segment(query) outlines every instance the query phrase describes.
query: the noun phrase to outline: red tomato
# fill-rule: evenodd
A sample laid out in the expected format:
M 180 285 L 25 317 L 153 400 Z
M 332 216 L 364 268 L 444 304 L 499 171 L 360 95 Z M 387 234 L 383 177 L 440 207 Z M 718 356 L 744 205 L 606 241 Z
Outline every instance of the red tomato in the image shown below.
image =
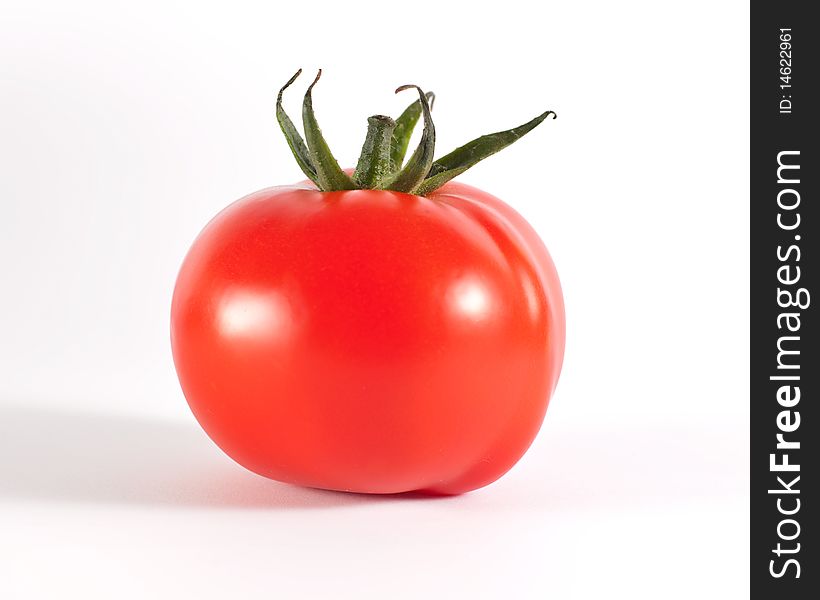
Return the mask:
M 452 181 L 425 197 L 380 190 L 318 192 L 311 184 L 266 189 L 238 201 L 213 218 L 196 240 L 181 268 L 173 298 L 171 332 L 174 359 L 186 400 L 206 432 L 234 460 L 254 472 L 284 482 L 327 489 L 372 493 L 420 491 L 453 495 L 486 486 L 508 471 L 526 451 L 539 429 L 561 368 L 565 336 L 564 306 L 558 277 L 544 244 L 521 216 L 492 195 Z

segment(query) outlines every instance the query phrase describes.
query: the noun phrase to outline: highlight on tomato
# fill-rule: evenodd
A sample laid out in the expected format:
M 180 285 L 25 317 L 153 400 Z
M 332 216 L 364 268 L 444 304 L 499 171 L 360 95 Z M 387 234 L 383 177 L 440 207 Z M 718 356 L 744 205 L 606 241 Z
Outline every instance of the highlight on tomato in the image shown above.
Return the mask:
M 414 90 L 419 97 L 396 119 L 380 115 L 369 117 L 365 141 L 355 169 L 341 169 L 324 138 L 313 111 L 312 92 L 322 71 L 305 92 L 302 111 L 304 139 L 282 107 L 282 95 L 302 71 L 298 71 L 279 92 L 275 114 L 290 148 L 307 181 L 260 190 L 234 202 L 213 218 L 194 241 L 179 271 L 171 308 L 171 347 L 182 390 L 197 420 L 214 442 L 238 463 L 259 474 L 283 482 L 326 489 L 379 494 L 417 491 L 434 494 L 458 494 L 482 487 L 501 477 L 521 458 L 537 434 L 559 377 L 565 345 L 564 305 L 558 276 L 548 251 L 531 226 L 508 205 L 488 193 L 452 180 L 475 164 L 516 141 L 555 113 L 548 111 L 513 129 L 480 137 L 439 158 L 434 158 L 436 132 L 430 112 L 434 97 L 417 86 L 401 86 L 397 91 Z M 424 127 L 418 146 L 405 161 L 412 132 L 420 119 Z

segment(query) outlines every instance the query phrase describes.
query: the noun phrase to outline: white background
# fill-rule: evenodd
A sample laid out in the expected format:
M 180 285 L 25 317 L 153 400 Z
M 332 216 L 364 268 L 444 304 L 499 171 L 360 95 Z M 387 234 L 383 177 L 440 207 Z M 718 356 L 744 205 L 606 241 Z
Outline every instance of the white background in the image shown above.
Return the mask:
M 220 5 L 189 2 L 0 2 L 0 598 L 535 598 L 740 598 L 748 595 L 748 5 L 744 2 L 415 2 L 226 2 Z M 354 496 L 288 487 L 247 473 L 219 452 L 194 422 L 176 382 L 168 341 L 168 313 L 176 269 L 198 230 L 225 204 L 258 188 L 302 179 L 273 118 L 275 91 L 298 67 L 326 69 L 314 102 L 326 135 L 343 165 L 355 163 L 369 113 L 397 114 L 412 98 L 391 93 L 399 84 L 416 83 L 437 93 L 435 116 L 442 153 L 480 134 L 516 125 L 549 108 L 560 116 L 461 177 L 514 205 L 542 233 L 561 274 L 568 309 L 568 345 L 564 372 L 541 433 L 526 457 L 497 484 L 463 497 L 434 500 Z M 297 117 L 303 79 L 286 104 Z

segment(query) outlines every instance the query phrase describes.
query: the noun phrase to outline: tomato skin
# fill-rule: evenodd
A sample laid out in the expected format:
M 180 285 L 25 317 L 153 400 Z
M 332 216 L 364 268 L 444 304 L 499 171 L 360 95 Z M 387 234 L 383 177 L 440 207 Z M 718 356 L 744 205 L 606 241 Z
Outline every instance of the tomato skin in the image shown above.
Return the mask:
M 266 189 L 239 200 L 218 214 L 197 238 L 181 266 L 172 302 L 171 337 L 174 360 L 185 397 L 204 430 L 229 456 L 252 471 L 277 480 L 305 486 L 366 493 L 392 493 L 416 490 L 453 495 L 486 486 L 508 471 L 529 447 L 541 424 L 561 369 L 565 337 L 564 305 L 557 273 L 544 245 L 523 218 L 497 198 L 469 186 L 452 181 L 425 198 L 391 191 L 367 190 L 320 192 L 306 184 Z

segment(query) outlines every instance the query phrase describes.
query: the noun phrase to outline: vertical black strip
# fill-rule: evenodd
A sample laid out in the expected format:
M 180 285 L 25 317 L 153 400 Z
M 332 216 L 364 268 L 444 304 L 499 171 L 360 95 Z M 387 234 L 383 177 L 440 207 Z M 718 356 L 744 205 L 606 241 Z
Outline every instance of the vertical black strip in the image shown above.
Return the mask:
M 820 96 L 818 92 L 820 25 L 809 13 L 817 6 L 812 2 L 754 1 L 751 6 L 751 579 L 752 597 L 787 599 L 820 598 L 817 521 L 818 475 L 815 467 L 820 448 L 817 406 L 820 401 L 818 346 L 819 331 L 816 304 L 820 303 L 818 247 L 820 216 L 816 207 L 820 201 L 820 165 L 818 161 Z

